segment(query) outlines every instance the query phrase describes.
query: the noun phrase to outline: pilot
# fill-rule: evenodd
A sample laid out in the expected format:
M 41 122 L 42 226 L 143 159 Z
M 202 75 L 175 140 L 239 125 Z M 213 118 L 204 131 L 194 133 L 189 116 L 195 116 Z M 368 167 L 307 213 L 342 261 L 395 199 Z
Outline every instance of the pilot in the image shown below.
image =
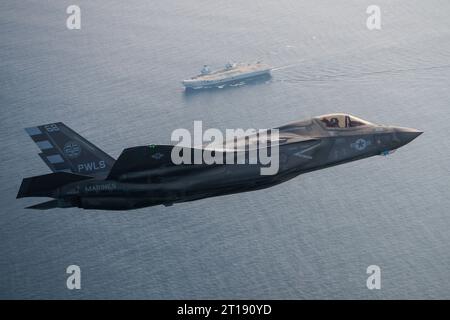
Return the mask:
M 338 119 L 334 117 L 335 118 L 331 118 L 327 126 L 330 127 L 335 127 L 339 128 L 339 121 Z

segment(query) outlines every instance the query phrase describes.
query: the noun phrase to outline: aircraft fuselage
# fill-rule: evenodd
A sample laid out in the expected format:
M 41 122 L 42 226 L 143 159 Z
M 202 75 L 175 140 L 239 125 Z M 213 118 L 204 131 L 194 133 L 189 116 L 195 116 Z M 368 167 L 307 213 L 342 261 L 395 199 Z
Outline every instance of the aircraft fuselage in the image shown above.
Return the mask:
M 68 184 L 56 189 L 51 196 L 58 200 L 61 206 L 76 206 L 87 209 L 124 210 L 163 204 L 167 206 L 176 203 L 229 194 L 267 188 L 293 178 L 304 173 L 377 155 L 385 154 L 402 146 L 422 133 L 414 129 L 373 125 L 363 125 L 352 128 L 330 128 L 325 126 L 320 119 L 314 118 L 308 121 L 293 123 L 279 128 L 280 136 L 285 141 L 279 145 L 279 171 L 274 175 L 260 175 L 260 164 L 183 165 L 126 172 L 115 179 L 92 179 Z M 303 137 L 299 143 L 297 137 Z

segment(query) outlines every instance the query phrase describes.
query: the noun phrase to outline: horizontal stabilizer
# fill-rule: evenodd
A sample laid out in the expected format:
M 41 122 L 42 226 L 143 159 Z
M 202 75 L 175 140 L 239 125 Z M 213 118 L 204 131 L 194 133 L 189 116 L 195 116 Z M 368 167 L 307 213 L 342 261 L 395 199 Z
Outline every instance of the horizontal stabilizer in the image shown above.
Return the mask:
M 56 208 L 58 208 L 58 200 L 51 200 L 49 201 L 37 204 L 32 206 L 26 207 L 26 209 L 30 209 L 45 210 Z
M 16 198 L 31 197 L 51 197 L 54 190 L 64 185 L 78 181 L 92 179 L 92 177 L 64 172 L 58 172 L 39 176 L 31 177 L 23 179 L 18 193 Z

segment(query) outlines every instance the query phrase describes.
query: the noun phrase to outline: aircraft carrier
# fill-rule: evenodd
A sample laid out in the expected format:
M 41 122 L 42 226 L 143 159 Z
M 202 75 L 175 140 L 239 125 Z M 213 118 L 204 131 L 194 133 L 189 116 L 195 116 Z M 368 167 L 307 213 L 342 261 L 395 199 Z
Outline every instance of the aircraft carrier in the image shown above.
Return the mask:
M 182 81 L 183 85 L 188 89 L 198 89 L 210 87 L 215 87 L 229 83 L 270 74 L 271 70 L 271 66 L 258 62 L 256 63 L 252 63 L 246 64 L 242 63 L 238 64 L 234 63 L 227 63 L 223 69 L 211 71 L 208 65 L 204 65 L 203 69 L 201 70 L 201 74 Z

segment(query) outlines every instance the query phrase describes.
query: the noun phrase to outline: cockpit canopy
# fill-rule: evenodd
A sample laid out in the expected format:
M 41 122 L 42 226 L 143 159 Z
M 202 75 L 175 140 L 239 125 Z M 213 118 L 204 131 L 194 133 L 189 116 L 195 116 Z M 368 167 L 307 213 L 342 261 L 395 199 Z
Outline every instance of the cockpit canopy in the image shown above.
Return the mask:
M 319 121 L 328 129 L 340 129 L 353 128 L 363 126 L 369 126 L 374 124 L 369 122 L 348 114 L 335 113 L 337 114 L 329 114 L 318 117 Z

